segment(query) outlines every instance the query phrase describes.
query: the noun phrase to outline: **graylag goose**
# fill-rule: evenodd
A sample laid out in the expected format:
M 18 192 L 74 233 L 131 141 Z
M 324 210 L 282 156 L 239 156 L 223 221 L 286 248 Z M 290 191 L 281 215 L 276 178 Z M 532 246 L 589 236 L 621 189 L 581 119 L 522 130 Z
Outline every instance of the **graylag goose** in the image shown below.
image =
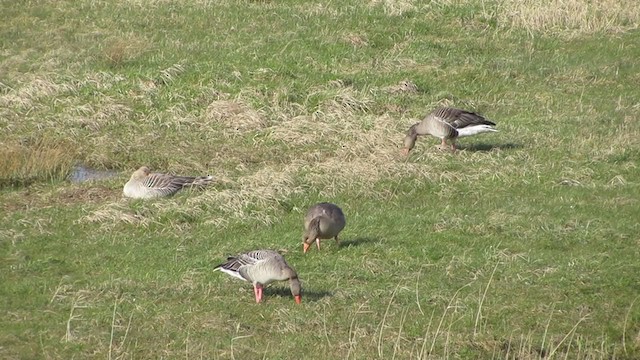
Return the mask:
M 430 134 L 441 139 L 441 147 L 446 148 L 446 140 L 450 140 L 450 146 L 452 151 L 456 151 L 456 138 L 461 137 L 470 136 L 486 132 L 495 132 L 499 131 L 494 128 L 496 124 L 488 120 L 479 114 L 459 109 L 448 107 L 435 109 L 420 122 L 415 124 L 410 127 L 404 140 L 403 154 L 407 155 L 415 145 L 418 136 Z
M 123 193 L 125 197 L 141 199 L 145 199 L 163 197 L 172 195 L 185 187 L 194 186 L 198 187 L 207 185 L 213 180 L 213 176 L 200 176 L 196 177 L 186 176 L 177 176 L 168 174 L 156 173 L 152 173 L 148 167 L 142 166 L 132 174 L 131 178 L 124 186 Z
M 229 257 L 226 262 L 215 267 L 214 270 L 219 270 L 232 276 L 253 283 L 255 297 L 257 304 L 262 301 L 264 287 L 275 281 L 280 281 L 289 280 L 291 292 L 297 304 L 301 303 L 301 286 L 297 274 L 294 269 L 289 266 L 282 255 L 275 251 L 271 250 L 256 250 L 236 255 L 238 256 Z
M 339 245 L 339 241 L 338 234 L 342 231 L 346 224 L 345 217 L 342 211 L 339 207 L 331 203 L 323 202 L 314 205 L 310 207 L 304 219 L 303 252 L 306 254 L 314 240 L 319 251 L 320 249 L 320 240 L 334 238 Z

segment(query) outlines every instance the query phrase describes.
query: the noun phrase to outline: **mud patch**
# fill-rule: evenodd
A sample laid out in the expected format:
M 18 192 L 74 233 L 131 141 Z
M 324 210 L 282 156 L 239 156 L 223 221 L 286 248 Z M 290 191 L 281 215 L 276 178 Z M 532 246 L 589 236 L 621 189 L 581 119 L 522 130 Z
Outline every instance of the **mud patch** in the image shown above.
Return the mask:
M 113 189 L 102 186 L 95 186 L 88 188 L 81 188 L 65 189 L 58 194 L 57 199 L 60 203 L 67 204 L 80 204 L 78 203 L 92 204 L 110 201 L 117 201 L 121 196 L 121 189 Z

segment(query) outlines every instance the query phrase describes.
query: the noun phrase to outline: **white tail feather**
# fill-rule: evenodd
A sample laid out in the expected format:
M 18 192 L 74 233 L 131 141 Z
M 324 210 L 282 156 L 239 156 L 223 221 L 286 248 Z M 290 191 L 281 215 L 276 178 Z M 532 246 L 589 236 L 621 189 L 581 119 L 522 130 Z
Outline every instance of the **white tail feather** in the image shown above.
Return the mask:
M 464 127 L 466 128 L 457 129 L 458 133 L 458 137 L 463 137 L 476 135 L 481 133 L 490 132 L 497 132 L 499 131 L 492 126 L 483 124 L 484 125 L 479 125 Z
M 223 267 L 219 267 L 213 270 L 219 270 L 227 274 L 245 281 L 248 281 L 240 275 L 237 271 L 234 271 L 222 268 Z

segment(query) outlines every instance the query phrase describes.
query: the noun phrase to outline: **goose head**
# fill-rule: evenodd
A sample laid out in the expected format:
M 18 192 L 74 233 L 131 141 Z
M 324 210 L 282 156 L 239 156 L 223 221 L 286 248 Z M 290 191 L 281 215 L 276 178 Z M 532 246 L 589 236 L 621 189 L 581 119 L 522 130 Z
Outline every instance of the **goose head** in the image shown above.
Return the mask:
M 416 126 L 417 128 L 418 123 L 417 123 L 413 125 L 412 125 L 408 131 L 407 134 L 404 139 L 403 143 L 402 154 L 406 156 L 408 155 L 415 145 L 418 136 Z
M 299 304 L 301 303 L 301 285 L 299 280 L 297 276 L 290 278 L 290 289 L 296 303 Z
M 144 179 L 151 173 L 150 169 L 146 166 L 142 166 L 132 174 L 131 179 L 134 180 L 140 180 Z

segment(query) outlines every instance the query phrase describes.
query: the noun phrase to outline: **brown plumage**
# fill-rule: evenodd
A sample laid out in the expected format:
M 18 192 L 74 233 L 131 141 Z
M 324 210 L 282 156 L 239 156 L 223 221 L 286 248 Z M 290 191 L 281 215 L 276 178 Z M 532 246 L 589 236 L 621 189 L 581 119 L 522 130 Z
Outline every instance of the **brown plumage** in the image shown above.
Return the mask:
M 430 113 L 420 122 L 412 125 L 408 131 L 404 141 L 404 146 L 403 151 L 406 156 L 415 145 L 418 136 L 430 134 L 441 139 L 441 146 L 446 146 L 446 140 L 450 140 L 451 151 L 456 151 L 456 144 L 455 142 L 458 137 L 470 136 L 486 132 L 496 132 L 495 123 L 474 112 L 448 107 L 443 107 L 435 110 Z
M 339 241 L 338 234 L 342 231 L 346 224 L 345 217 L 341 209 L 337 205 L 330 203 L 324 202 L 316 204 L 309 208 L 304 219 L 303 252 L 306 253 L 315 240 L 318 250 L 320 250 L 320 240 L 334 238 L 339 245 Z
M 275 281 L 280 281 L 289 280 L 291 292 L 294 297 L 296 303 L 301 303 L 301 286 L 297 274 L 294 269 L 289 266 L 282 255 L 275 251 L 271 250 L 255 250 L 227 258 L 226 262 L 215 267 L 214 270 L 219 270 L 232 276 L 252 283 L 254 288 L 254 292 L 257 304 L 262 301 L 263 291 L 264 287 Z

